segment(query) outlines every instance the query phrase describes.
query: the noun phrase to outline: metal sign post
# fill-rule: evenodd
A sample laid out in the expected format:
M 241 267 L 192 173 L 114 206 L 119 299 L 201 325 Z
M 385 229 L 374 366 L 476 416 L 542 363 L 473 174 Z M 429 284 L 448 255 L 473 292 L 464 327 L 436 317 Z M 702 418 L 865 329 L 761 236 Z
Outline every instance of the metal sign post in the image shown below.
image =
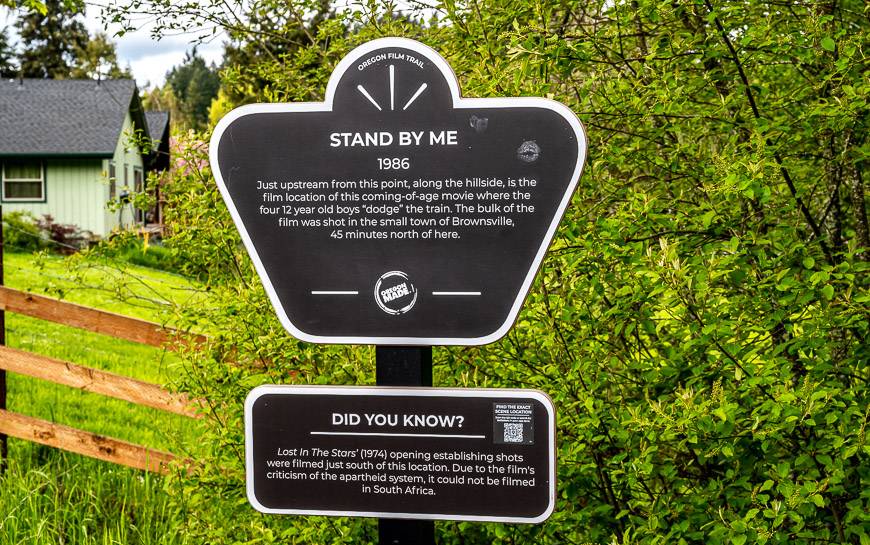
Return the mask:
M 376 351 L 376 382 L 378 386 L 432 386 L 432 347 L 407 347 L 377 346 Z M 379 534 L 379 543 L 383 545 L 434 545 L 434 521 L 380 518 L 378 522 Z

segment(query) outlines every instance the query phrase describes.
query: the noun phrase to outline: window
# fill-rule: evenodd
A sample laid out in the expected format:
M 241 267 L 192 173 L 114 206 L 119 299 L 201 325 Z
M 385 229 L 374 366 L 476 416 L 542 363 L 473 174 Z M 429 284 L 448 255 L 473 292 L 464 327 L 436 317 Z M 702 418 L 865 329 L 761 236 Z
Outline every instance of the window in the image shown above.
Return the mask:
M 134 167 L 133 173 L 134 183 L 134 191 L 137 193 L 141 193 L 143 190 L 143 170 L 139 167 Z M 136 207 L 135 212 L 135 218 L 138 223 L 144 223 L 145 217 L 144 211 Z
M 38 161 L 11 160 L 4 162 L 2 171 L 2 200 L 7 201 L 45 201 L 45 182 L 44 169 L 42 163 Z
M 108 171 L 109 185 L 109 200 L 116 198 L 116 167 L 114 161 L 109 161 Z
M 138 167 L 134 167 L 134 191 L 138 193 L 143 191 L 143 170 Z

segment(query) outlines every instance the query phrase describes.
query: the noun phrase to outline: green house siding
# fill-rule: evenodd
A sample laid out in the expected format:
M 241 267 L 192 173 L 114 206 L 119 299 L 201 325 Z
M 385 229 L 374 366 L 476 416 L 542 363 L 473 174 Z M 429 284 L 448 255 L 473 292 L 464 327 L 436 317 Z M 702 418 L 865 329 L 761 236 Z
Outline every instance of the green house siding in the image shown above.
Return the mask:
M 110 199 L 108 177 L 109 161 L 114 160 L 116 169 L 116 196 L 127 186 L 133 191 L 134 169 L 143 169 L 142 156 L 130 142 L 129 136 L 133 127 L 131 118 L 128 112 L 113 158 L 32 158 L 42 162 L 44 169 L 44 202 L 24 202 L 2 201 L 3 213 L 19 210 L 26 210 L 38 217 L 50 214 L 56 223 L 71 224 L 101 237 L 109 235 L 113 230 L 132 227 L 134 223 L 134 211 L 131 205 L 124 206 L 122 210 L 109 210 L 107 204 Z M 5 159 L 0 156 L 0 164 Z
M 114 161 L 116 176 L 116 198 L 125 189 L 132 194 L 134 190 L 134 168 L 145 170 L 142 156 L 131 137 L 135 128 L 131 117 L 128 112 L 125 117 L 120 136 L 116 145 L 114 155 L 111 160 Z M 131 205 L 125 205 L 122 210 L 110 210 L 104 206 L 103 217 L 107 234 L 114 230 L 130 228 L 134 225 L 134 211 Z M 106 183 L 106 195 L 104 199 L 104 203 L 108 201 L 108 187 Z M 108 160 L 103 168 L 108 174 Z
M 104 216 L 107 192 L 105 181 L 103 177 L 103 161 L 99 159 L 42 159 L 45 179 L 44 194 L 45 202 L 3 202 L 4 213 L 17 210 L 26 210 L 38 217 L 50 214 L 57 223 L 76 225 L 80 228 L 101 236 L 106 234 Z

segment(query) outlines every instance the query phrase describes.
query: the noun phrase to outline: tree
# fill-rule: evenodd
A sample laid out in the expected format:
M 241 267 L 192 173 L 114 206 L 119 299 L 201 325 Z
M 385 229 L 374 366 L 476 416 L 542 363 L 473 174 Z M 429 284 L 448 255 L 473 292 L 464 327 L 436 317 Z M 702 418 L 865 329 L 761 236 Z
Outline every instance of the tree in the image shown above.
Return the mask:
M 0 7 L 6 7 L 10 9 L 26 10 L 43 14 L 46 14 L 48 9 L 47 4 L 39 0 L 0 0 Z M 84 8 L 84 4 L 83 0 L 64 0 L 64 5 L 70 9 L 76 9 L 80 10 Z
M 584 2 L 480 0 L 474 3 L 438 2 L 431 8 L 440 22 L 426 27 L 411 25 L 376 3 L 347 17 L 354 34 L 308 34 L 297 55 L 318 63 L 293 63 L 280 75 L 269 58 L 246 68 L 267 78 L 270 100 L 320 93 L 331 66 L 354 45 L 382 35 L 417 36 L 440 51 L 454 67 L 466 96 L 551 96 L 573 109 L 588 128 L 590 161 L 516 326 L 504 340 L 485 347 L 435 349 L 435 380 L 439 386 L 535 386 L 551 395 L 559 410 L 559 494 L 556 512 L 546 524 L 529 526 L 440 522 L 438 543 L 661 543 L 864 544 L 870 540 L 870 457 L 866 437 L 870 414 L 870 325 L 868 321 L 870 245 L 865 192 L 870 85 L 865 75 L 870 31 L 863 1 L 847 0 L 835 3 L 614 0 Z M 184 530 L 201 541 L 371 542 L 375 525 L 358 519 L 261 517 L 244 504 L 243 399 L 251 386 L 264 383 L 365 384 L 373 379 L 371 350 L 360 347 L 312 346 L 291 339 L 266 309 L 270 306 L 208 169 L 205 146 L 195 139 L 179 150 L 183 163 L 167 193 L 167 218 L 174 226 L 166 243 L 206 285 L 194 303 L 177 307 L 181 322 L 209 330 L 209 350 L 185 353 L 187 371 L 179 387 L 209 404 L 201 463 L 176 482 L 179 503 L 197 514 Z M 270 31 L 240 24 L 228 15 L 222 24 L 252 37 Z M 305 3 L 290 2 L 288 8 L 304 14 Z
M 345 32 L 345 23 L 334 12 L 329 0 L 315 0 L 306 5 L 307 16 L 302 25 L 298 19 L 299 7 L 293 4 L 278 6 L 263 4 L 249 13 L 246 28 L 230 34 L 231 40 L 225 44 L 222 82 L 229 104 L 239 105 L 249 101 L 268 100 L 307 100 L 321 93 L 316 87 L 318 69 L 325 59 L 308 48 L 317 42 L 316 36 L 339 36 Z M 308 78 L 298 78 L 302 73 L 308 74 Z
M 9 40 L 6 27 L 0 29 L 0 78 L 11 78 L 16 76 L 18 71 L 15 61 L 15 51 Z
M 116 46 L 105 33 L 98 33 L 89 39 L 84 47 L 77 46 L 74 52 L 75 64 L 70 73 L 69 77 L 74 78 L 107 79 L 112 78 L 133 78 L 129 69 L 121 69 L 118 64 Z
M 80 18 L 84 12 L 77 8 L 71 9 L 61 0 L 47 0 L 45 4 L 47 12 L 32 11 L 22 14 L 15 24 L 21 40 L 22 50 L 20 57 L 20 66 L 23 77 L 46 78 L 69 78 L 77 60 L 77 51 L 86 49 L 89 38 L 88 32 Z
M 224 88 L 221 88 L 217 96 L 213 100 L 209 108 L 209 127 L 214 127 L 220 120 L 222 118 L 234 108 L 234 104 L 228 96 Z
M 147 111 L 166 111 L 170 112 L 170 122 L 173 127 L 177 126 L 179 122 L 178 120 L 182 118 L 182 114 L 177 97 L 175 96 L 171 86 L 167 83 L 160 87 L 156 86 L 150 89 L 143 90 L 142 99 L 143 108 Z
M 183 10 L 173 3 L 156 0 L 144 0 L 132 3 L 113 0 L 103 6 L 102 19 L 121 25 L 125 31 L 137 28 L 139 18 L 146 17 L 154 22 L 152 32 L 158 35 L 184 32 L 202 42 L 213 39 L 216 29 L 221 29 L 230 39 L 225 45 L 221 84 L 230 103 L 236 105 L 253 101 L 308 100 L 322 95 L 322 84 L 329 75 L 328 67 L 338 60 L 333 55 L 339 51 L 353 21 L 333 10 L 333 4 L 328 0 L 294 0 L 287 2 L 268 0 L 188 3 Z
M 173 67 L 167 74 L 166 82 L 171 88 L 178 101 L 182 116 L 181 121 L 191 128 L 201 130 L 207 126 L 209 108 L 213 99 L 217 96 L 220 85 L 220 79 L 217 73 L 217 69 L 214 65 L 208 66 L 205 61 L 194 49 L 187 53 L 183 62 L 180 66 Z

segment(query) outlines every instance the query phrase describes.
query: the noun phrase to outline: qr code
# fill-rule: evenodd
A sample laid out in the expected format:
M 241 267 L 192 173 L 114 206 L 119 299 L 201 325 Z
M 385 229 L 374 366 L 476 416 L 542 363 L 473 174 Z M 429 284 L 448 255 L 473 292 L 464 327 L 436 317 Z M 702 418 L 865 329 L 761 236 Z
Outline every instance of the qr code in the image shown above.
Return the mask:
M 507 443 L 521 443 L 524 441 L 523 432 L 523 423 L 504 423 L 504 433 L 503 440 Z

